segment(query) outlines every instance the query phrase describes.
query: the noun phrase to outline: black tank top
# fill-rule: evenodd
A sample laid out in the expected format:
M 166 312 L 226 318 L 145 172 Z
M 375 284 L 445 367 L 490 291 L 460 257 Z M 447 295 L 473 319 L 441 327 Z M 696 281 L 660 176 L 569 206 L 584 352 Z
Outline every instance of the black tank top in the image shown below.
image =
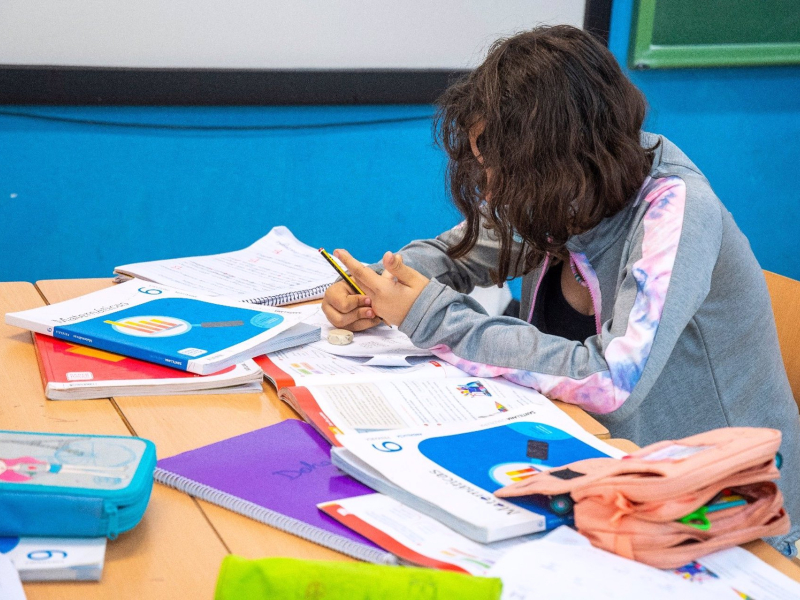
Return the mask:
M 564 296 L 561 284 L 562 262 L 551 267 L 545 275 L 540 285 L 531 323 L 544 333 L 559 336 L 570 340 L 583 342 L 589 337 L 597 333 L 594 315 L 584 315 L 571 306 Z

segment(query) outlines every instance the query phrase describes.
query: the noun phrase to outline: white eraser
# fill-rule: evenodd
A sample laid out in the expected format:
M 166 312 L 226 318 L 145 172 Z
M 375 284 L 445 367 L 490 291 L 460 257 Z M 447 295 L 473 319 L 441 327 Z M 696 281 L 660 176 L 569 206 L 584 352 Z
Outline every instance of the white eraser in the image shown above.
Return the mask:
M 352 332 L 347 330 L 339 329 L 332 329 L 328 334 L 327 339 L 330 344 L 337 345 L 347 345 L 352 342 L 354 337 Z

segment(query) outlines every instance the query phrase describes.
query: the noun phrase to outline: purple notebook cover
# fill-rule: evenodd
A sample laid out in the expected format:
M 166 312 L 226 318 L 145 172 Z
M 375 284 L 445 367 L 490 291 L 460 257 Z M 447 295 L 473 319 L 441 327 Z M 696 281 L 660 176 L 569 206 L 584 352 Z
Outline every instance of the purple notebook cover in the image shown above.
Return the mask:
M 318 510 L 317 503 L 374 493 L 371 489 L 339 471 L 330 461 L 330 445 L 307 423 L 296 420 L 287 420 L 274 425 L 158 461 L 159 468 L 200 483 L 356 542 L 375 548 L 379 547 Z

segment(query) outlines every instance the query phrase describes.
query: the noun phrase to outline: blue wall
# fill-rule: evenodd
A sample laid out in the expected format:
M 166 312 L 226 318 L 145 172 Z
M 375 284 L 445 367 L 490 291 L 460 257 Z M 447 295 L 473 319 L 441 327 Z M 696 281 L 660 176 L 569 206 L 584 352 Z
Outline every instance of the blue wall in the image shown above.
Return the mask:
M 800 172 L 798 146 L 800 142 L 800 66 L 774 67 L 687 69 L 662 69 L 646 71 L 627 71 L 631 78 L 647 97 L 651 110 L 646 126 L 650 130 L 665 135 L 683 149 L 705 174 L 717 194 L 730 211 L 747 237 L 762 267 L 800 280 L 800 186 L 796 183 Z M 633 0 L 613 0 L 610 48 L 622 65 L 627 64 Z
M 377 260 L 386 249 L 396 249 L 414 237 L 431 236 L 455 224 L 460 219 L 445 197 L 443 154 L 432 145 L 430 120 L 318 130 L 249 132 L 189 132 L 115 128 L 37 121 L 0 115 L 0 281 L 107 276 L 116 265 L 137 261 L 234 250 L 252 243 L 275 225 L 286 224 L 300 239 L 313 246 L 345 247 L 363 260 Z M 259 125 L 323 123 L 431 115 L 431 106 L 381 107 L 71 108 L 65 107 L 5 108 L 82 119 L 193 125 Z
M 432 236 L 459 220 L 445 197 L 442 153 L 432 146 L 429 120 L 358 128 L 270 132 L 189 132 L 115 128 L 24 120 L 0 114 L 0 281 L 105 276 L 119 263 L 235 250 L 252 242 L 277 224 L 286 224 L 298 237 L 312 246 L 346 247 L 363 260 L 376 260 L 385 249 L 395 249 L 414 237 Z M 629 73 L 648 98 L 652 108 L 647 127 L 672 139 L 699 165 L 750 240 L 763 267 L 800 280 L 800 187 L 796 186 L 800 132 L 800 67 L 679 69 Z M 134 122 L 239 126 L 365 120 L 431 114 L 430 106 L 381 107 L 109 108 L 36 107 L 24 110 L 77 118 Z M 614 0 L 610 48 L 622 63 L 626 63 L 633 0 Z

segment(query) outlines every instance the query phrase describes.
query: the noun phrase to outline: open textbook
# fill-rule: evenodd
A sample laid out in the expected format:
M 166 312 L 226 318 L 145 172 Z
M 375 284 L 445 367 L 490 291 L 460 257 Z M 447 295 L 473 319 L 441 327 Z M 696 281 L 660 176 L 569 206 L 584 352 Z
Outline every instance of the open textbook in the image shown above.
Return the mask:
M 302 243 L 284 226 L 273 227 L 268 234 L 245 249 L 221 254 L 144 262 L 115 267 L 116 273 L 172 287 L 195 294 L 213 297 L 217 296 L 239 301 L 274 306 L 288 304 L 309 299 L 321 298 L 325 291 L 338 277 L 317 250 Z
M 297 336 L 283 337 L 280 344 L 275 344 L 275 338 L 303 320 L 313 308 L 307 306 L 291 309 L 271 308 L 219 299 L 198 297 L 164 286 L 134 280 L 56 304 L 4 315 L 6 323 L 67 341 L 202 375 L 213 373 L 259 355 L 292 345 L 309 341 L 306 331 Z
M 488 576 L 501 578 L 503 582 L 502 600 L 569 600 L 587 598 L 595 600 L 719 600 L 750 597 L 737 595 L 731 589 L 720 584 L 704 588 L 647 565 L 593 547 L 585 537 L 567 527 L 560 527 L 543 538 L 517 546 L 507 551 L 488 571 Z M 762 600 L 762 596 L 755 596 L 758 600 Z
M 344 448 L 333 448 L 332 457 L 334 464 L 369 487 L 390 496 L 436 519 L 474 541 L 488 543 L 550 529 L 572 520 L 563 504 L 540 495 L 501 500 L 492 494 L 497 489 L 542 471 L 584 459 L 608 456 L 621 457 L 624 453 L 601 441 L 584 430 L 544 397 L 540 396 L 542 400 L 483 419 L 434 427 L 424 426 L 382 432 L 338 435 L 337 439 Z M 507 382 L 477 379 L 474 393 L 495 398 Z
M 266 379 L 277 389 L 294 386 L 348 384 L 386 381 L 438 379 L 452 377 L 468 377 L 467 373 L 437 358 L 432 357 L 428 358 L 422 357 L 415 360 L 413 365 L 399 366 L 377 366 L 357 357 L 341 357 L 319 349 L 314 343 L 301 347 L 295 347 L 277 351 L 255 359 L 265 374 Z
M 437 380 L 411 380 L 387 381 L 341 385 L 316 385 L 281 388 L 278 397 L 288 404 L 334 445 L 340 445 L 338 435 L 353 433 L 367 433 L 421 426 L 433 429 L 447 424 L 466 422 L 493 416 L 524 406 L 547 406 L 555 412 L 562 412 L 547 399 L 531 389 L 516 385 L 501 379 L 480 379 L 462 376 Z

